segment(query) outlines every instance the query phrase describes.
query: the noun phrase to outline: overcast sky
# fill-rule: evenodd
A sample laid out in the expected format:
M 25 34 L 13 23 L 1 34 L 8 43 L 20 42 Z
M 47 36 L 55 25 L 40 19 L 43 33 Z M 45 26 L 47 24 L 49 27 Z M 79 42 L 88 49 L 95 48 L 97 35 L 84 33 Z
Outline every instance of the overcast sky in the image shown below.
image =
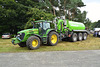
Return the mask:
M 82 0 L 86 6 L 81 8 L 82 12 L 84 10 L 88 12 L 87 14 L 87 18 L 88 18 L 93 22 L 100 20 L 100 0 Z

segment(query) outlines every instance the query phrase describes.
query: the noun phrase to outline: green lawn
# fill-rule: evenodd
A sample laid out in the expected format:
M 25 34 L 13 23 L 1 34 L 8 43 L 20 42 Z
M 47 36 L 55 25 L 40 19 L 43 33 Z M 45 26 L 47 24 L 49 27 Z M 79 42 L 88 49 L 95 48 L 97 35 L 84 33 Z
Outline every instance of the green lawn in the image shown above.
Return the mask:
M 34 52 L 47 51 L 71 51 L 76 50 L 74 51 L 79 50 L 96 50 L 100 49 L 100 38 L 93 37 L 92 35 L 87 37 L 89 38 L 88 39 L 83 41 L 73 42 L 69 42 L 63 41 L 59 42 L 56 46 L 51 46 L 41 45 L 39 49 L 35 50 L 28 50 L 27 47 L 22 48 L 17 45 L 12 45 L 11 40 L 12 39 L 0 39 L 0 53 L 11 52 Z

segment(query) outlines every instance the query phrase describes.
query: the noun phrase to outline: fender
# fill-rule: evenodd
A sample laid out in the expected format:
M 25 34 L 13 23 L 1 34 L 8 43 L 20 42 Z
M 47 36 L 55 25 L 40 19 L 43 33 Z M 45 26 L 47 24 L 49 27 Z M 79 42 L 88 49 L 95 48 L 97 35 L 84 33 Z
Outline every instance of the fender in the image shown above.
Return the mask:
M 49 36 L 49 33 L 54 31 L 55 32 L 57 33 L 56 30 L 53 29 L 51 30 L 47 33 L 47 36 Z
M 30 35 L 39 37 L 40 40 L 42 40 L 42 37 L 40 35 L 34 34 L 30 34 Z
M 73 30 L 73 32 L 86 32 L 89 36 L 90 32 L 86 30 L 85 30 Z

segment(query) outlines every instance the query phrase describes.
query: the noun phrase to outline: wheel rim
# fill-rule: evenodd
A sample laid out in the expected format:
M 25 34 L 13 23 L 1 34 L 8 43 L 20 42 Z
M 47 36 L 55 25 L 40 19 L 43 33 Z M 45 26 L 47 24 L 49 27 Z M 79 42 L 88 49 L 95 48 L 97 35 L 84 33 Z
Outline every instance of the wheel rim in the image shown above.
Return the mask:
M 76 37 L 73 38 L 75 42 L 77 39 Z
M 57 35 L 53 34 L 51 37 L 51 41 L 54 45 L 57 41 Z
M 80 35 L 79 40 L 82 40 L 82 36 L 81 37 Z
M 84 41 L 87 37 L 87 36 L 85 33 L 84 37 Z
M 77 41 L 77 35 L 74 35 L 73 40 L 76 41 Z
M 82 34 L 80 34 L 79 39 L 80 40 L 82 40 Z
M 38 39 L 37 41 L 36 39 L 32 41 L 32 45 L 33 47 L 37 47 L 38 43 Z

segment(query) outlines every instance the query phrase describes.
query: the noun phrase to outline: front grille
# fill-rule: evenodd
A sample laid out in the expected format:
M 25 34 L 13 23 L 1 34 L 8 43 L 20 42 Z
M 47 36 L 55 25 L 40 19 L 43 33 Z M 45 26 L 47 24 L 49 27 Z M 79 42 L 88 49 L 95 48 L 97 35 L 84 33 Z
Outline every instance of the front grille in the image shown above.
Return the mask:
M 17 38 L 20 40 L 23 40 L 25 35 L 25 33 L 18 33 Z M 19 39 L 19 38 L 20 38 L 21 39 Z
M 22 33 L 20 37 L 21 40 L 23 40 L 25 35 L 25 33 Z

